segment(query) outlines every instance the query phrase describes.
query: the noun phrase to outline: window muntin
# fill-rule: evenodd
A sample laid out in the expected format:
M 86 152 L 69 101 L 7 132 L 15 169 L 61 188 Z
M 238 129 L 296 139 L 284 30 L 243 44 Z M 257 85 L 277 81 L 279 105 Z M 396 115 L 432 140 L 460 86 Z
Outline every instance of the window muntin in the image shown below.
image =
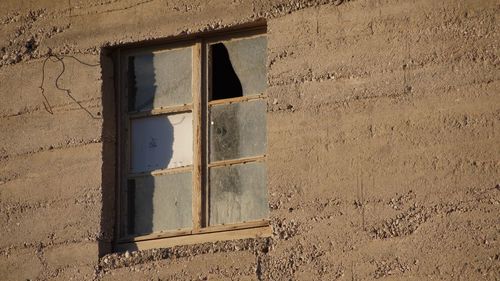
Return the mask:
M 122 75 L 126 96 L 123 108 L 122 137 L 125 157 L 121 171 L 119 236 L 118 241 L 124 242 L 144 238 L 168 236 L 210 232 L 214 225 L 227 225 L 232 229 L 237 223 L 243 227 L 267 225 L 268 208 L 265 159 L 266 139 L 266 103 L 263 99 L 266 86 L 266 60 L 267 40 L 264 34 L 247 38 L 234 38 L 222 41 L 196 40 L 174 49 L 132 50 L 122 54 L 122 65 L 126 65 Z M 216 43 L 227 49 L 228 61 L 213 56 L 213 47 Z M 215 84 L 223 80 L 227 81 L 237 78 L 236 95 L 225 86 L 214 88 Z M 228 80 L 227 72 L 220 72 L 213 66 L 230 61 L 234 76 Z M 217 98 L 215 92 L 225 92 L 222 98 Z

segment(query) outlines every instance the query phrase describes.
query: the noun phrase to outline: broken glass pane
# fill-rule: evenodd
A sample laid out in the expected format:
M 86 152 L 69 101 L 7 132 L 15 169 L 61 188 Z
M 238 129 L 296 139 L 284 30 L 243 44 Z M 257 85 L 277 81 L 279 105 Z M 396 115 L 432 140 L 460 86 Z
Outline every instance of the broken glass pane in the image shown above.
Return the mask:
M 209 213 L 209 221 L 210 225 L 233 223 L 262 219 L 267 218 L 268 214 L 266 179 L 266 168 L 264 163 L 250 163 L 219 167 L 210 168 Z
M 129 234 L 144 234 L 164 230 L 175 230 L 181 228 L 188 228 L 192 227 L 192 173 L 184 173 L 154 176 L 139 177 L 129 181 L 128 192 L 128 231 Z
M 186 104 L 191 102 L 192 98 L 192 93 L 191 89 L 192 81 L 192 47 L 187 48 L 176 49 L 133 56 L 129 57 L 128 81 L 129 103 L 129 111 L 145 111 L 166 106 Z
M 221 160 L 233 159 L 264 154 L 266 147 L 266 102 L 261 100 L 245 102 L 212 106 L 210 109 L 210 126 L 209 130 L 210 140 L 210 162 Z
M 192 113 L 181 113 L 177 114 L 161 115 L 152 117 L 133 119 L 131 121 L 131 172 L 134 173 L 191 165 L 193 157 L 193 138 Z
M 212 100 L 259 94 L 263 93 L 267 86 L 266 70 L 267 48 L 267 39 L 264 35 L 254 38 L 235 40 L 210 45 L 212 58 Z

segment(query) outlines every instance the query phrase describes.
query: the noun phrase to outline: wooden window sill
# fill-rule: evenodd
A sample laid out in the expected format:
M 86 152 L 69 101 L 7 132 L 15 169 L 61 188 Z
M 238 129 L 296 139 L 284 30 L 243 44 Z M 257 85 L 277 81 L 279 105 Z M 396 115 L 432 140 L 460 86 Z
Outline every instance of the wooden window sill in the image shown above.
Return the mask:
M 158 248 L 165 248 L 183 245 L 201 244 L 202 243 L 222 241 L 242 239 L 268 237 L 272 236 L 272 230 L 268 220 L 255 221 L 243 223 L 213 226 L 204 228 L 197 230 L 181 230 L 161 233 L 157 233 L 129 238 L 121 239 L 115 246 L 115 252 L 143 250 Z

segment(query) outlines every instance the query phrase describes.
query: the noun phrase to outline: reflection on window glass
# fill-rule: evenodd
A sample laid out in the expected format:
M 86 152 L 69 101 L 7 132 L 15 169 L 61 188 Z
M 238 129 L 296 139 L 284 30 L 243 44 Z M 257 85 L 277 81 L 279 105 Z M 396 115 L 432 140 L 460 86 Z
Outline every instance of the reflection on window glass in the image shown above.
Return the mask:
M 266 102 L 262 100 L 253 101 L 213 106 L 210 109 L 210 126 L 209 130 L 210 144 L 210 162 L 216 161 L 239 158 L 264 154 L 266 147 Z
M 131 119 L 131 172 L 135 173 L 140 172 L 191 165 L 193 157 L 193 142 L 192 113 L 183 113 L 177 114 L 163 115 L 145 118 Z
M 192 174 L 190 173 L 183 173 L 167 175 L 139 177 L 129 181 L 128 193 L 129 201 L 128 211 L 129 215 L 128 230 L 129 234 L 145 234 L 158 231 L 192 227 Z
M 251 163 L 247 164 L 241 164 L 224 167 L 218 167 L 210 168 L 210 197 L 209 199 L 210 225 L 233 223 L 261 219 L 267 217 L 268 213 L 266 180 L 266 171 L 265 164 L 261 163 Z
M 192 99 L 191 84 L 192 86 L 192 53 L 191 48 L 184 48 L 133 56 L 129 56 L 129 87 L 129 111 L 143 111 L 173 105 L 180 105 L 190 103 Z
M 248 95 L 261 94 L 267 88 L 266 67 L 267 37 L 260 36 L 254 38 L 235 40 L 218 43 L 211 45 L 212 63 L 212 100 L 222 99 Z

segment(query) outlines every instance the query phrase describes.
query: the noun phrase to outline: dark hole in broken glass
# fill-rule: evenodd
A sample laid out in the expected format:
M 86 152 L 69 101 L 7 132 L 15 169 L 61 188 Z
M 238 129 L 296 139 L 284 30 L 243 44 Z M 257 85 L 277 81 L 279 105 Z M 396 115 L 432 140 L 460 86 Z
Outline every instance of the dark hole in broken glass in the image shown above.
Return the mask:
M 218 43 L 211 46 L 212 56 L 212 100 L 215 100 L 231 98 L 244 96 L 243 95 L 242 85 L 235 71 L 230 59 L 229 53 L 226 47 L 223 43 Z

